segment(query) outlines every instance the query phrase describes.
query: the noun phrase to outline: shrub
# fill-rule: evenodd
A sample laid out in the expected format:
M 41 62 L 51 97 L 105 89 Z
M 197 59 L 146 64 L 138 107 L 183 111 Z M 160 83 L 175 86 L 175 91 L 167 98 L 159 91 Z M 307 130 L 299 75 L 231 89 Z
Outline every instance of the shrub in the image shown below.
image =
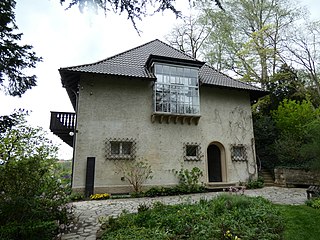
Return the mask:
M 204 176 L 203 175 L 203 172 L 197 167 L 195 167 L 190 170 L 186 169 L 180 169 L 179 171 L 175 171 L 175 173 L 177 176 L 179 180 L 179 182 L 178 189 L 182 192 L 186 193 L 197 192 L 204 190 L 199 182 L 200 177 Z
M 68 197 L 70 201 L 80 201 L 85 199 L 83 198 L 85 198 L 83 194 L 78 192 L 72 192 Z
M 146 161 L 140 160 L 142 161 L 128 161 L 120 162 L 116 163 L 117 173 L 123 176 L 125 180 L 129 182 L 132 185 L 134 193 L 138 193 L 142 191 L 142 186 L 144 182 L 148 179 L 152 179 L 153 176 L 151 175 L 152 173 L 151 167 Z
M 196 204 L 181 204 L 168 206 L 161 203 L 156 203 L 150 208 L 143 206 L 138 213 L 128 214 L 123 214 L 116 218 L 109 219 L 105 224 L 106 229 L 103 235 L 102 239 L 106 240 L 111 239 L 234 239 L 238 238 L 251 240 L 258 239 L 283 239 L 284 224 L 278 210 L 269 201 L 259 197 L 252 198 L 252 197 L 224 194 L 210 201 L 202 200 Z
M 258 177 L 256 180 L 249 179 L 249 180 L 246 184 L 246 188 L 248 189 L 252 189 L 263 188 L 264 186 L 264 179 L 262 177 Z
M 313 198 L 309 200 L 306 202 L 307 206 L 309 206 L 316 209 L 320 209 L 320 197 L 316 197 L 318 198 Z
M 56 176 L 54 171 L 56 164 L 55 158 L 57 147 L 52 144 L 50 140 L 45 137 L 45 133 L 39 128 L 34 128 L 27 125 L 24 119 L 25 115 L 21 113 L 17 115 L 15 123 L 0 133 L 0 155 L 4 162 L 0 167 L 0 223 L 1 229 L 0 233 L 1 239 L 52 239 L 60 224 L 67 223 L 69 214 L 72 209 L 67 204 L 67 189 Z
M 57 232 L 57 223 L 54 221 L 48 221 L 40 220 L 42 221 L 37 220 L 37 221 L 15 222 L 11 222 L 3 226 L 0 226 L 0 239 L 4 240 L 19 239 L 38 239 L 51 240 L 53 235 L 54 236 Z

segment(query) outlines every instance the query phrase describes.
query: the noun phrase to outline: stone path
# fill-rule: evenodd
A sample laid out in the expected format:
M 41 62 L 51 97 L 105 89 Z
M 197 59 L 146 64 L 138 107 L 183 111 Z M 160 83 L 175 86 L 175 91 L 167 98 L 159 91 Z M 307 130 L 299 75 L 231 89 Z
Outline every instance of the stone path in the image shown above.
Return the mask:
M 69 233 L 66 233 L 61 236 L 62 240 L 78 239 L 85 240 L 92 240 L 96 239 L 96 231 L 100 228 L 99 217 L 118 216 L 124 210 L 131 212 L 137 212 L 137 209 L 140 204 L 144 204 L 151 205 L 155 202 L 161 202 L 167 204 L 176 204 L 184 202 L 196 202 L 202 199 L 212 199 L 222 192 L 210 192 L 208 193 L 193 194 L 181 196 L 175 196 L 151 198 L 140 198 L 120 199 L 116 199 L 93 201 L 88 201 L 74 202 L 73 205 L 75 209 L 75 217 L 76 221 L 74 225 L 70 227 Z M 250 196 L 261 196 L 275 203 L 296 205 L 303 204 L 307 200 L 306 193 L 306 189 L 300 188 L 265 187 L 264 189 L 245 190 L 244 194 Z

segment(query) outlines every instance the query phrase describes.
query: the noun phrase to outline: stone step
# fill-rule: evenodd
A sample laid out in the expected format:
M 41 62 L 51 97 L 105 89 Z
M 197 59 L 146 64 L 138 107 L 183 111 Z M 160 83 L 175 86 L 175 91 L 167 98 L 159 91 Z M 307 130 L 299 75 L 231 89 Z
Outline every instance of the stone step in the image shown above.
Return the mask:
M 263 169 L 259 172 L 259 176 L 263 178 L 264 180 L 264 185 L 267 186 L 274 186 L 274 181 L 273 176 L 269 170 Z
M 214 190 L 223 189 L 225 188 L 237 186 L 238 183 L 236 182 L 218 182 L 216 183 L 213 182 L 205 184 L 205 188 L 210 190 Z

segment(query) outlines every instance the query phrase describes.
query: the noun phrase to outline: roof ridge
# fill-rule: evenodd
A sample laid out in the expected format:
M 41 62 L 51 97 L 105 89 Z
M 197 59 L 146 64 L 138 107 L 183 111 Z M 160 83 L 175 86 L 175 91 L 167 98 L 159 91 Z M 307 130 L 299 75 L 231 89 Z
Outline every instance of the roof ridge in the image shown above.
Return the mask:
M 204 64 L 206 65 L 210 68 L 218 73 L 223 75 L 231 80 L 241 83 L 254 88 L 257 90 L 262 91 L 266 91 L 264 90 L 261 88 L 260 88 L 248 83 L 249 82 L 244 82 L 240 80 L 236 79 L 233 78 L 224 73 L 219 71 L 212 66 L 207 63 Z
M 153 42 L 158 41 L 159 41 L 165 44 L 165 43 L 159 40 L 159 39 L 155 39 L 153 40 L 143 44 L 130 49 L 120 53 L 114 55 L 106 58 L 102 60 L 97 61 L 92 63 L 84 64 L 74 66 L 64 67 L 59 69 L 61 70 L 65 70 L 70 68 L 74 68 L 90 66 L 96 65 L 104 62 L 117 57 L 127 53 L 135 50 L 145 46 Z M 172 46 L 168 45 L 169 46 L 171 47 Z

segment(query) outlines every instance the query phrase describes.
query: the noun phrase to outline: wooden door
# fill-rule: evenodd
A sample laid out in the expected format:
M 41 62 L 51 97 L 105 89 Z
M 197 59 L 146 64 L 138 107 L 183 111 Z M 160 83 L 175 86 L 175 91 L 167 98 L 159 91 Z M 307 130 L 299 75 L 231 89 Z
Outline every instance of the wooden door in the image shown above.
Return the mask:
M 218 146 L 217 146 L 213 144 L 209 146 L 207 150 L 208 164 L 208 168 L 209 182 L 222 182 L 221 162 L 221 152 Z

